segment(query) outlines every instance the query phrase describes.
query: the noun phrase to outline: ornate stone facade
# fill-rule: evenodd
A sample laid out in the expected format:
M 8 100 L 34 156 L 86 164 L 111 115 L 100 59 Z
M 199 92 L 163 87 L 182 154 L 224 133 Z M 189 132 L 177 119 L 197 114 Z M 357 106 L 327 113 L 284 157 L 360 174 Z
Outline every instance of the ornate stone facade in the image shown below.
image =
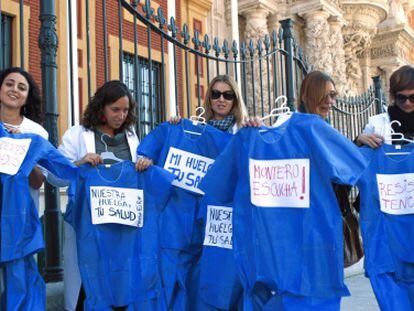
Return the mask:
M 383 78 L 383 82 L 387 81 L 392 71 L 403 64 L 414 63 L 414 30 L 408 23 L 413 23 L 412 13 L 414 8 L 414 0 L 266 0 L 238 0 L 238 9 L 240 24 L 240 40 L 258 39 L 278 27 L 277 20 L 288 18 L 295 20 L 295 31 L 297 41 L 316 69 L 323 70 L 332 75 L 336 82 L 338 90 L 344 94 L 357 94 L 365 90 L 372 84 L 371 77 L 380 74 Z M 227 5 L 225 10 L 231 10 L 231 6 Z M 215 4 L 224 1 L 214 0 Z

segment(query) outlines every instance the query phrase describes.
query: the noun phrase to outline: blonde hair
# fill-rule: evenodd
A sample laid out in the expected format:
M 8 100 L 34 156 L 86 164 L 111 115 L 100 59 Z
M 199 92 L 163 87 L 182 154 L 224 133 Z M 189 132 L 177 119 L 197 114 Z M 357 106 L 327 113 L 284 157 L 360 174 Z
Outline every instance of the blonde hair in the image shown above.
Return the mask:
M 328 82 L 332 83 L 335 88 L 335 84 L 332 78 L 327 74 L 323 72 L 319 71 L 313 71 L 305 76 L 304 80 L 302 81 L 299 99 L 298 106 L 299 110 L 302 102 L 305 105 L 306 112 L 316 114 L 317 107 L 321 104 L 326 95 L 326 87 Z
M 227 75 L 218 75 L 210 82 L 206 93 L 204 103 L 205 113 L 205 117 L 207 121 L 208 121 L 214 118 L 214 113 L 212 109 L 211 100 L 211 95 L 213 87 L 216 82 L 221 82 L 225 83 L 230 86 L 235 95 L 235 99 L 233 101 L 233 105 L 230 114 L 234 116 L 238 126 L 241 126 L 243 122 L 247 117 L 247 109 L 244 103 L 242 98 L 237 84 L 231 76 Z

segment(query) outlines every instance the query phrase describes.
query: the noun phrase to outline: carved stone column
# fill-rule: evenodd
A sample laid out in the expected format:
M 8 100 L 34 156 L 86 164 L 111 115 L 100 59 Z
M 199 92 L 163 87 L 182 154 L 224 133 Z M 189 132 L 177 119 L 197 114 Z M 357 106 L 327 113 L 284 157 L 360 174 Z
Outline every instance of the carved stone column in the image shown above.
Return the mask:
M 280 14 L 276 13 L 274 14 L 270 14 L 268 17 L 267 21 L 269 33 L 270 34 L 274 31 L 278 32 L 280 28 L 280 23 L 278 22 L 282 19 Z
M 335 82 L 336 88 L 340 95 L 343 95 L 347 93 L 347 85 L 346 70 L 345 57 L 343 37 L 342 32 L 342 28 L 345 23 L 338 18 L 333 18 L 329 20 L 330 30 L 329 38 L 331 59 L 334 66 L 331 75 Z
M 330 51 L 331 48 L 329 27 L 328 19 L 330 15 L 327 11 L 313 11 L 304 15 L 306 23 L 305 30 L 305 48 L 306 54 L 309 58 L 310 62 L 315 66 L 315 69 L 321 70 L 331 75 L 333 71 L 332 55 Z
M 385 19 L 387 12 L 387 7 L 382 6 L 382 2 L 378 0 L 374 0 L 369 4 L 355 4 L 351 1 L 345 0 L 343 5 L 344 17 L 348 24 L 343 30 L 346 67 L 348 80 L 349 92 L 355 94 L 361 92 L 367 88 L 371 82 L 369 77 L 370 75 L 369 64 L 370 60 L 367 51 L 370 47 L 372 38 L 377 31 L 379 23 Z
M 253 62 L 248 62 L 246 65 L 246 75 L 242 79 L 246 78 L 247 82 L 247 87 L 245 91 L 246 95 L 246 103 L 250 115 L 256 115 L 261 116 L 263 112 L 268 110 L 269 105 L 268 100 L 268 88 L 269 84 L 267 83 L 268 77 L 267 71 L 263 67 L 260 71 L 258 58 L 259 56 L 257 46 L 259 39 L 263 41 L 266 34 L 268 34 L 267 19 L 268 14 L 270 13 L 268 9 L 259 7 L 257 8 L 252 8 L 241 13 L 246 19 L 244 39 L 248 47 L 251 40 L 253 43 L 253 50 L 248 48 L 247 54 L 248 60 L 253 60 Z M 263 46 L 262 55 L 266 54 Z M 265 61 L 264 59 L 261 66 L 265 66 Z M 262 110 L 262 100 L 264 107 L 267 107 Z

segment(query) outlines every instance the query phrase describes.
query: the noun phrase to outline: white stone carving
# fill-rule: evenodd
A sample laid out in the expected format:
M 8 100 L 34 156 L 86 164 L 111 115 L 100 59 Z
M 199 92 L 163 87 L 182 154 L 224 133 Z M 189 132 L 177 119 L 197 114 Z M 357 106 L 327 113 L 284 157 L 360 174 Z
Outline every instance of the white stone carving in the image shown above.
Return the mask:
M 330 52 L 330 38 L 328 18 L 329 18 L 329 13 L 322 11 L 315 11 L 305 15 L 306 22 L 305 35 L 305 52 L 311 62 L 315 68 L 323 71 L 329 74 L 332 74 L 333 64 L 332 60 L 332 56 Z
M 404 7 L 403 6 L 406 1 L 404 0 L 389 0 L 389 10 L 388 19 L 394 19 L 399 23 L 406 23 L 407 21 L 407 17 L 404 11 Z
M 370 45 L 371 39 L 371 34 L 368 32 L 361 29 L 351 33 L 344 36 L 344 51 L 346 67 L 346 74 L 348 78 L 349 93 L 355 93 L 359 88 L 362 81 L 362 72 L 359 60 L 359 58 L 363 53 Z
M 346 73 L 345 53 L 344 46 L 344 42 L 343 38 L 342 31 L 343 22 L 337 19 L 333 19 L 329 21 L 330 27 L 330 36 L 329 40 L 330 44 L 330 50 L 333 67 L 332 73 L 332 77 L 336 84 L 336 88 L 340 95 L 344 95 L 348 93 Z

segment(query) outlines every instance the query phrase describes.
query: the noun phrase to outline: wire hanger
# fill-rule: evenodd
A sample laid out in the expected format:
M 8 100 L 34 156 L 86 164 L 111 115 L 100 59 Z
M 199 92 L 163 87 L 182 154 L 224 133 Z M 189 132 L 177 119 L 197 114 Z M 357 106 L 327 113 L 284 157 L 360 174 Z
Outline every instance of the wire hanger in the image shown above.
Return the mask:
M 292 113 L 290 109 L 287 105 L 287 97 L 284 95 L 279 95 L 275 100 L 275 104 L 276 108 L 272 109 L 269 114 L 261 118 L 260 120 L 263 121 L 270 118 L 274 117 L 285 116 L 290 116 Z M 278 102 L 281 101 L 281 104 L 279 108 L 278 106 Z
M 205 108 L 203 107 L 197 107 L 196 109 L 196 113 L 198 113 L 198 114 L 190 116 L 189 120 L 193 122 L 191 123 L 195 126 L 200 125 L 198 124 L 205 125 L 206 125 L 206 120 L 203 116 L 205 113 Z M 188 130 L 184 130 L 184 132 L 196 135 L 202 135 L 202 133 Z
M 393 128 L 393 124 L 397 124 L 400 128 L 401 126 L 401 122 L 397 120 L 394 120 L 390 122 L 390 134 L 387 138 L 391 143 L 394 142 L 400 142 L 402 141 L 410 143 L 414 143 L 414 140 L 409 139 L 404 136 L 401 132 L 395 132 Z M 411 153 L 409 152 L 401 151 L 399 152 L 389 152 L 385 154 L 387 155 L 406 155 Z M 401 145 L 394 145 L 396 150 L 397 150 L 401 149 Z
M 123 161 L 123 160 L 117 157 L 116 157 L 114 153 L 110 151 L 108 151 L 108 146 L 106 142 L 104 141 L 103 137 L 106 136 L 110 137 L 108 134 L 104 133 L 103 133 L 100 138 L 101 142 L 103 143 L 105 147 L 105 151 L 100 154 L 101 158 L 104 160 L 115 160 L 113 161 L 119 162 Z
M 204 107 L 197 107 L 196 109 L 196 113 L 198 113 L 198 114 L 190 116 L 190 118 L 189 119 L 194 123 L 192 124 L 198 126 L 198 123 L 200 123 L 204 125 L 206 124 L 206 119 L 202 116 L 205 114 L 205 110 Z

